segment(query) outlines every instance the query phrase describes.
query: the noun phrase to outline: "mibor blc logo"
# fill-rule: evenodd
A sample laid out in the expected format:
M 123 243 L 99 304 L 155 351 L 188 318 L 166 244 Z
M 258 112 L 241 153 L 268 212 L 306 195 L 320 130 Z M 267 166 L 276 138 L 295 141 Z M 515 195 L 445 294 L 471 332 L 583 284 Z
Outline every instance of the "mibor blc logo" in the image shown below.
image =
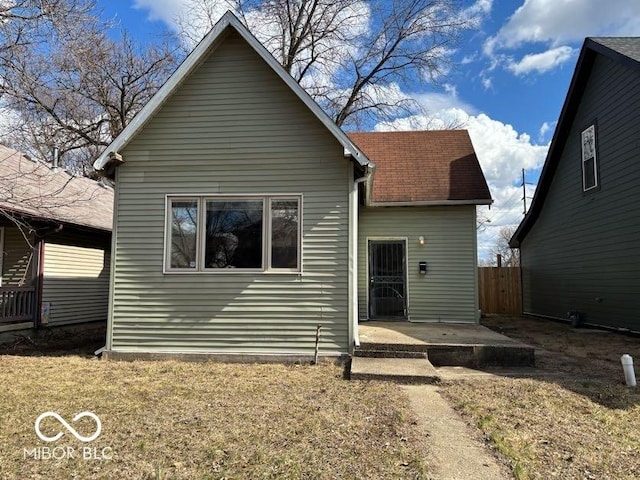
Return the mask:
M 48 417 L 52 417 L 59 421 L 62 426 L 77 439 L 82 442 L 90 442 L 96 439 L 101 434 L 102 425 L 98 416 L 91 412 L 86 411 L 76 414 L 71 421 L 76 422 L 82 418 L 89 417 L 95 422 L 97 428 L 93 434 L 87 437 L 81 435 L 56 412 L 46 412 L 41 414 L 35 421 L 35 432 L 40 439 L 46 442 L 54 442 L 61 438 L 65 434 L 60 430 L 56 435 L 49 437 L 43 434 L 40 429 L 40 424 L 42 420 Z
M 49 443 L 58 441 L 67 433 L 71 434 L 77 440 L 84 443 L 92 442 L 100 436 L 102 429 L 102 424 L 98 416 L 92 412 L 86 411 L 76 414 L 72 419 L 73 424 L 85 418 L 89 418 L 95 429 L 91 435 L 85 436 L 80 433 L 68 422 L 56 412 L 49 411 L 43 413 L 36 418 L 34 426 L 36 435 L 43 441 Z M 94 447 L 84 446 L 79 449 L 69 445 L 56 445 L 55 447 L 43 446 L 39 446 L 32 449 L 23 448 L 23 459 L 30 458 L 36 460 L 52 460 L 72 459 L 78 457 L 84 460 L 111 460 L 112 447 L 105 447 L 101 449 Z M 41 423 L 48 418 L 55 419 L 64 429 L 60 428 L 54 435 L 50 436 L 42 432 L 41 427 Z M 83 426 L 87 423 L 83 421 Z M 45 431 L 49 432 L 48 427 Z

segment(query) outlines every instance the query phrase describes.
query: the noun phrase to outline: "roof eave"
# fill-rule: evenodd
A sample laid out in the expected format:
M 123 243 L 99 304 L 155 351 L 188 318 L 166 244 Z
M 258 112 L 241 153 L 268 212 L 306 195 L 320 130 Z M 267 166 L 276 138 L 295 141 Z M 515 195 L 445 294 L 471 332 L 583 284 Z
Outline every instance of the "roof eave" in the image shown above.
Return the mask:
M 114 227 L 108 227 L 91 224 L 86 222 L 74 221 L 64 218 L 51 215 L 45 215 L 30 211 L 23 210 L 18 207 L 15 208 L 11 206 L 3 205 L 0 209 L 8 212 L 12 215 L 15 215 L 24 218 L 28 218 L 32 221 L 51 223 L 56 223 L 68 225 L 77 228 L 83 228 L 110 233 L 111 233 Z
M 556 168 L 556 152 L 561 152 L 566 140 L 570 127 L 567 123 L 569 118 L 573 116 L 587 79 L 583 78 L 591 68 L 596 53 L 589 46 L 586 39 L 577 62 L 561 112 L 549 148 L 530 207 L 509 243 L 512 248 L 517 248 L 520 244 L 537 219 Z
M 467 200 L 439 200 L 417 201 L 372 201 L 368 202 L 367 206 L 372 207 L 395 207 L 418 206 L 450 206 L 473 205 L 489 205 L 493 204 L 493 199 L 471 199 Z
M 152 98 L 134 118 L 128 126 L 119 134 L 96 160 L 93 165 L 96 170 L 103 170 L 111 155 L 115 153 L 120 154 L 122 149 L 135 137 L 188 76 L 204 59 L 209 51 L 218 44 L 227 28 L 231 27 L 242 36 L 257 53 L 318 118 L 351 156 L 352 160 L 363 166 L 373 165 L 366 156 L 347 136 L 319 106 L 312 98 L 284 69 L 267 50 L 246 28 L 231 11 L 227 11 L 210 31 Z
M 606 46 L 591 38 L 586 38 L 579 56 L 549 149 L 530 208 L 508 244 L 513 248 L 519 248 L 538 218 L 551 183 L 558 161 L 568 137 L 569 131 L 590 74 L 596 54 L 600 54 L 640 72 L 640 63 Z

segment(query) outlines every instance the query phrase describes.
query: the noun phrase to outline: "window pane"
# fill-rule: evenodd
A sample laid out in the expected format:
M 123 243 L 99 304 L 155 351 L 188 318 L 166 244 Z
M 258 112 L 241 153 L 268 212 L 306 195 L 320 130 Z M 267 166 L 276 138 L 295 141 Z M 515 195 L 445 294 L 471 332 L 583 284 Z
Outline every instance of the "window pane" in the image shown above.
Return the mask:
M 584 188 L 585 190 L 596 186 L 595 158 L 591 158 L 583 162 Z
M 275 200 L 271 202 L 271 230 L 272 234 L 271 243 L 271 268 L 278 268 L 297 269 L 298 265 L 299 207 L 298 200 Z
M 263 267 L 262 256 L 263 201 L 240 201 L 207 201 L 206 209 L 205 268 L 252 268 L 259 269 Z
M 170 268 L 196 268 L 197 223 L 198 213 L 198 205 L 196 200 L 188 200 L 186 201 L 171 201 L 171 235 Z

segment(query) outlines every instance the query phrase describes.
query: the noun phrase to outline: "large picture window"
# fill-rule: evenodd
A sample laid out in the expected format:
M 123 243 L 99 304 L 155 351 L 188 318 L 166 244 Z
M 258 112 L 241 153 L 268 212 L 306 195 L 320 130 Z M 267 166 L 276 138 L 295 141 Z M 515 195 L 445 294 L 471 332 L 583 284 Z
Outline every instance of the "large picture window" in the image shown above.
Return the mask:
M 167 200 L 166 257 L 165 268 L 166 272 L 187 272 L 246 271 L 300 272 L 301 268 L 301 196 L 287 196 L 209 197 L 205 196 L 187 197 L 169 196 Z
M 263 269 L 263 200 L 212 201 L 206 200 L 206 230 L 204 242 L 205 248 L 205 268 L 244 268 Z

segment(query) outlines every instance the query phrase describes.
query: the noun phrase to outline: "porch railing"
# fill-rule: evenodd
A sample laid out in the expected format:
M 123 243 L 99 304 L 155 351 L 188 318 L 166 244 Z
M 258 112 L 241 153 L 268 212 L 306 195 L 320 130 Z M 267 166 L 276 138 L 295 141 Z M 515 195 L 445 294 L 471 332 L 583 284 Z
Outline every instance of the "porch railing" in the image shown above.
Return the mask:
M 34 321 L 36 313 L 36 291 L 35 287 L 0 287 L 0 325 L 14 323 L 24 321 Z

